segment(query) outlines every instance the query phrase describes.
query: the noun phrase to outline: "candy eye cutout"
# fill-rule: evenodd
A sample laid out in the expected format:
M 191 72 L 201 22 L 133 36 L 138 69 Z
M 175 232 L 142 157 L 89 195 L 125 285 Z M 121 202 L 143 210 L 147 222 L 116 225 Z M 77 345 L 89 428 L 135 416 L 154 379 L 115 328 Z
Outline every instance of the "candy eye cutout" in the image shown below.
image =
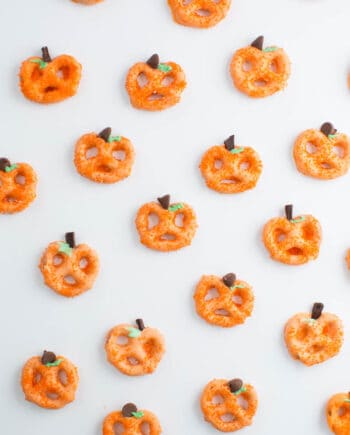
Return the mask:
M 306 151 L 310 154 L 314 154 L 318 152 L 318 146 L 311 142 L 307 142 L 306 145 Z
M 163 86 L 170 86 L 174 81 L 175 80 L 173 75 L 171 74 L 166 75 L 163 79 L 161 83 L 162 85 Z
M 213 396 L 211 403 L 214 405 L 220 405 L 224 403 L 225 402 L 224 397 L 219 394 L 215 394 L 217 395 Z
M 214 162 L 214 168 L 217 169 L 217 170 L 222 168 L 224 164 L 222 160 L 220 159 L 215 159 Z
M 210 289 L 209 289 L 204 299 L 206 301 L 208 301 L 219 297 L 219 293 L 217 289 L 216 288 L 212 288 Z
M 242 64 L 242 69 L 244 72 L 248 72 L 252 70 L 253 66 L 252 62 L 248 61 L 250 60 L 245 60 Z
M 114 150 L 112 153 L 113 158 L 119 161 L 124 161 L 126 158 L 126 152 L 123 150 Z
M 245 161 L 239 164 L 241 165 L 239 166 L 240 170 L 250 170 L 248 169 L 252 166 L 251 165 L 249 161 Z
M 184 226 L 184 221 L 185 217 L 183 213 L 177 213 L 175 217 L 175 225 L 178 227 L 183 228 Z
M 79 265 L 80 269 L 84 270 L 85 269 L 88 267 L 89 263 L 88 259 L 86 257 L 82 257 L 79 262 Z
M 124 346 L 128 344 L 129 342 L 129 340 L 127 336 L 121 335 L 119 336 L 118 336 L 116 340 L 116 344 L 120 346 Z
M 148 230 L 150 230 L 158 225 L 160 221 L 160 219 L 157 213 L 150 213 L 148 216 Z
M 58 254 L 56 254 L 53 258 L 53 265 L 55 266 L 59 266 L 63 263 L 63 259 L 62 255 Z
M 68 384 L 68 376 L 66 371 L 62 369 L 58 371 L 58 379 L 60 383 L 64 386 L 67 386 Z
M 125 429 L 123 424 L 119 422 L 116 422 L 113 427 L 113 431 L 114 435 L 123 435 L 125 433 Z
M 148 83 L 149 82 L 147 76 L 144 72 L 142 72 L 138 75 L 137 80 L 137 82 L 140 88 L 141 88 L 145 87 Z
M 343 147 L 339 145 L 334 145 L 332 148 L 333 153 L 336 154 L 337 157 L 343 159 L 345 156 L 345 151 Z
M 21 174 L 17 174 L 15 178 L 15 182 L 20 185 L 23 186 L 26 184 L 26 179 L 25 175 Z
M 151 433 L 151 428 L 149 423 L 145 421 L 143 422 L 142 422 L 140 426 L 140 430 L 142 435 L 150 435 Z
M 247 410 L 249 405 L 247 400 L 241 395 L 240 394 L 237 398 L 237 401 L 239 405 L 242 409 Z
M 99 152 L 98 153 L 98 148 L 96 147 L 91 147 L 86 150 L 85 157 L 87 159 L 91 159 L 96 157 L 97 156 Z

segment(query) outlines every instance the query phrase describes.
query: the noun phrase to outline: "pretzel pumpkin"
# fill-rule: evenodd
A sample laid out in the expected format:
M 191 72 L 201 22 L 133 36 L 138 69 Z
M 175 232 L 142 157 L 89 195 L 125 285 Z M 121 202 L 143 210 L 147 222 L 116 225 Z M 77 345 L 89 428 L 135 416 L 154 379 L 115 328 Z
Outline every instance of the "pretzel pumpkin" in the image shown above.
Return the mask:
M 45 284 L 60 295 L 68 297 L 74 297 L 88 290 L 93 286 L 99 270 L 99 261 L 96 252 L 88 246 L 84 244 L 75 245 L 74 233 L 66 233 L 66 239 L 64 243 L 63 241 L 50 243 L 41 258 L 39 266 L 43 276 Z
M 203 276 L 197 285 L 194 297 L 197 313 L 205 320 L 211 324 L 223 327 L 232 327 L 245 322 L 246 318 L 251 316 L 254 304 L 254 295 L 251 287 L 247 282 L 240 280 L 236 280 L 235 274 L 230 273 L 221 278 L 213 275 Z
M 315 303 L 311 313 L 298 313 L 288 320 L 284 332 L 285 343 L 290 354 L 293 358 L 308 366 L 321 363 L 333 357 L 339 353 L 343 342 L 343 326 L 341 321 L 336 315 L 328 313 L 323 313 L 323 304 L 319 303 Z
M 151 202 L 143 205 L 138 211 L 135 222 L 138 233 L 140 238 L 140 242 L 149 248 L 161 251 L 172 251 L 180 249 L 191 244 L 193 238 L 195 234 L 197 226 L 196 217 L 192 208 L 188 205 L 184 203 L 176 203 L 170 204 L 170 195 L 166 195 L 157 199 L 159 203 Z M 156 222 L 150 222 L 153 218 Z
M 170 7 L 174 21 L 181 25 L 199 28 L 207 28 L 212 27 L 219 23 L 223 19 L 225 18 L 229 10 L 231 4 L 231 0 L 167 0 Z
M 13 164 L 6 158 L 0 158 L 0 214 L 10 214 L 19 212 L 25 209 L 33 202 L 36 197 L 37 175 L 31 166 L 25 163 L 19 163 Z
M 83 176 L 93 181 L 101 183 L 114 183 L 124 179 L 130 175 L 134 161 L 135 155 L 134 149 L 132 144 L 127 138 L 120 136 L 111 136 L 111 128 L 107 127 L 97 135 L 94 133 L 84 134 L 77 142 L 75 148 L 75 155 L 74 162 L 78 172 Z
M 122 409 L 123 410 L 113 412 L 106 416 L 103 423 L 103 429 L 102 431 L 103 435 L 113 435 L 117 434 L 130 435 L 159 435 L 162 431 L 158 418 L 151 412 L 146 410 L 138 410 L 135 404 L 131 403 L 127 403 Z
M 331 123 L 327 122 L 321 125 L 320 130 L 312 129 L 307 130 L 300 134 L 295 143 L 293 152 L 294 158 L 297 168 L 302 174 L 316 178 L 325 180 L 337 178 L 347 173 L 350 166 L 350 139 L 344 134 L 338 133 Z
M 61 55 L 52 60 L 47 47 L 42 47 L 42 58 L 38 57 L 30 57 L 22 63 L 19 75 L 20 77 L 20 87 L 25 97 L 32 101 L 39 103 L 56 103 L 64 100 L 76 94 L 81 77 L 81 65 L 72 56 L 66 55 Z
M 181 95 L 186 86 L 185 74 L 180 66 L 174 62 L 160 63 L 158 54 L 154 54 L 147 62 L 141 62 L 137 63 L 129 70 L 126 80 L 126 89 L 129 95 L 131 104 L 136 108 L 152 111 L 156 111 L 163 110 L 175 105 L 180 101 Z
M 327 404 L 326 413 L 328 425 L 331 431 L 336 435 L 350 435 L 350 392 L 346 393 L 339 393 L 332 396 L 329 400 Z
M 163 356 L 165 351 L 165 345 L 164 338 L 157 329 L 151 328 L 145 328 L 144 324 L 142 319 L 136 319 L 137 328 L 127 324 L 123 324 L 116 326 L 110 330 L 106 338 L 105 349 L 108 361 L 124 374 L 131 376 L 138 376 L 153 373 L 157 367 Z
M 258 181 L 262 171 L 262 163 L 259 156 L 253 148 L 247 147 L 235 147 L 234 134 L 226 140 L 222 146 L 213 146 L 203 155 L 200 165 L 200 169 L 203 177 L 208 187 L 220 193 L 239 193 L 254 188 Z
M 258 406 L 258 400 L 254 387 L 248 384 L 243 384 L 242 380 L 236 379 L 229 381 L 222 379 L 214 380 L 208 383 L 203 392 L 201 398 L 201 406 L 205 420 L 212 424 L 215 428 L 223 432 L 233 432 L 247 426 L 251 425 Z
M 269 96 L 283 89 L 287 84 L 288 79 L 290 75 L 290 62 L 288 57 L 284 50 L 275 46 L 263 48 L 264 37 L 260 36 L 250 46 L 238 49 L 231 60 L 230 71 L 233 82 L 237 89 L 251 97 L 258 98 Z
M 79 378 L 77 368 L 66 358 L 62 356 L 57 356 L 51 352 L 44 351 L 42 357 L 36 356 L 29 359 L 25 364 L 22 370 L 21 384 L 26 400 L 32 402 L 41 407 L 49 409 L 58 409 L 63 407 L 74 400 L 76 391 L 78 386 Z
M 309 215 L 298 216 L 293 218 L 293 205 L 285 205 L 286 217 L 273 218 L 265 224 L 263 231 L 263 241 L 272 258 L 277 261 L 291 265 L 300 265 L 305 263 L 318 257 L 322 235 L 320 223 L 313 216 Z

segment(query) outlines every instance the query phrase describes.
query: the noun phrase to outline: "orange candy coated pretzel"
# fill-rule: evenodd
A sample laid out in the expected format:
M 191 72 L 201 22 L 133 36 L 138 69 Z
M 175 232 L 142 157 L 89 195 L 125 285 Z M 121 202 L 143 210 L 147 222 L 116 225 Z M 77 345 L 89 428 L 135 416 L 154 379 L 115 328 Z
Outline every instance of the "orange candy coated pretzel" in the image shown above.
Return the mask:
M 253 386 L 244 383 L 240 380 L 236 379 L 229 381 L 222 379 L 217 380 L 213 380 L 206 385 L 201 397 L 201 406 L 205 420 L 212 424 L 215 428 L 223 432 L 233 432 L 247 426 L 251 425 L 252 421 L 257 409 L 258 403 L 257 395 Z
M 305 263 L 318 257 L 321 240 L 322 236 L 321 227 L 317 219 L 310 215 L 299 216 L 292 218 L 292 205 L 286 205 L 286 218 L 279 217 L 272 219 L 265 224 L 263 231 L 263 241 L 272 258 L 277 261 L 291 265 L 300 265 Z
M 298 170 L 305 175 L 324 180 L 333 179 L 346 174 L 350 166 L 350 139 L 344 134 L 338 133 L 331 123 L 327 122 L 322 125 L 320 130 L 312 129 L 307 130 L 300 134 L 295 143 L 293 153 L 295 162 Z
M 242 48 L 236 51 L 231 61 L 230 71 L 234 85 L 242 92 L 251 97 L 259 98 L 269 96 L 281 90 L 286 86 L 290 73 L 290 62 L 288 57 L 282 48 L 274 47 L 267 47 L 263 50 L 263 37 L 259 36 L 250 46 Z
M 246 318 L 250 316 L 252 312 L 254 304 L 254 296 L 251 286 L 244 281 L 237 280 L 234 274 L 230 273 L 221 278 L 213 275 L 203 276 L 197 285 L 194 297 L 197 313 L 205 320 L 211 324 L 223 327 L 232 327 L 245 322 Z
M 73 2 L 86 5 L 93 5 L 101 2 L 104 0 L 72 0 Z
M 326 410 L 327 421 L 330 429 L 335 435 L 350 435 L 350 393 L 339 393 L 334 395 L 329 399 Z
M 162 430 L 159 422 L 156 416 L 148 410 L 138 410 L 134 404 L 128 403 L 123 407 L 122 411 L 115 411 L 106 416 L 103 423 L 103 429 L 102 431 L 103 435 L 113 435 L 117 434 L 130 435 L 158 435 L 162 433 Z
M 234 137 L 232 134 L 225 142 L 223 146 L 213 146 L 203 155 L 200 165 L 200 169 L 203 177 L 208 187 L 220 193 L 239 193 L 254 188 L 258 181 L 262 171 L 262 163 L 258 155 L 255 150 L 249 147 L 236 147 L 234 144 Z
M 138 327 L 136 328 L 128 324 L 122 324 L 115 327 L 110 330 L 107 336 L 105 344 L 105 349 L 108 361 L 124 374 L 131 376 L 138 376 L 153 373 L 161 360 L 165 351 L 165 345 L 164 338 L 157 329 L 151 328 L 145 328 L 141 319 L 137 320 Z
M 230 7 L 231 0 L 167 0 L 173 16 L 174 21 L 181 25 L 200 28 L 208 28 L 214 26 L 226 17 Z
M 180 101 L 181 95 L 186 86 L 185 74 L 180 66 L 173 62 L 159 63 L 159 55 L 155 54 L 146 62 L 140 62 L 134 65 L 129 71 L 126 80 L 126 89 L 129 95 L 131 104 L 136 108 L 152 111 L 164 110 L 176 104 Z
M 114 183 L 124 179 L 130 175 L 134 161 L 135 155 L 134 149 L 131 143 L 127 138 L 120 136 L 111 136 L 111 128 L 106 128 L 98 135 L 92 133 L 83 135 L 77 142 L 75 148 L 75 155 L 74 162 L 79 174 L 93 181 L 101 183 Z M 91 153 L 96 150 L 95 154 Z
M 190 245 L 196 231 L 197 225 L 195 213 L 191 207 L 184 203 L 178 203 L 170 204 L 170 195 L 165 195 L 164 197 L 158 198 L 159 204 L 155 202 L 148 203 L 142 206 L 138 211 L 135 222 L 140 238 L 141 243 L 150 248 L 161 251 L 171 251 L 180 249 L 186 246 Z
M 23 367 L 21 381 L 22 387 L 26 400 L 32 402 L 41 407 L 49 409 L 58 409 L 63 407 L 74 400 L 79 380 L 77 368 L 66 358 L 62 356 L 57 357 L 51 352 L 45 352 L 42 357 L 36 356 L 29 359 Z M 52 359 L 46 357 L 52 355 Z
M 291 356 L 308 366 L 324 362 L 338 354 L 341 348 L 343 341 L 343 326 L 341 321 L 336 315 L 328 313 L 322 313 L 323 308 L 323 304 L 316 303 L 313 308 L 312 313 L 299 313 L 289 319 L 285 327 L 284 336 L 286 345 Z
M 25 97 L 32 101 L 45 104 L 50 103 L 54 103 L 62 101 L 76 94 L 79 84 L 81 76 L 81 66 L 72 56 L 66 55 L 61 55 L 52 60 L 49 54 L 46 46 L 41 49 L 43 53 L 42 58 L 36 57 L 31 57 L 23 62 L 19 73 L 21 90 Z
M 10 214 L 19 212 L 25 209 L 33 202 L 36 197 L 37 176 L 32 167 L 25 163 L 17 163 L 12 165 L 7 158 L 0 158 L 0 214 Z
M 99 261 L 96 252 L 86 245 L 82 244 L 75 246 L 74 237 L 74 233 L 66 233 L 66 242 L 51 242 L 43 254 L 39 266 L 41 271 L 46 285 L 59 294 L 68 297 L 74 297 L 88 290 L 93 286 L 99 270 Z

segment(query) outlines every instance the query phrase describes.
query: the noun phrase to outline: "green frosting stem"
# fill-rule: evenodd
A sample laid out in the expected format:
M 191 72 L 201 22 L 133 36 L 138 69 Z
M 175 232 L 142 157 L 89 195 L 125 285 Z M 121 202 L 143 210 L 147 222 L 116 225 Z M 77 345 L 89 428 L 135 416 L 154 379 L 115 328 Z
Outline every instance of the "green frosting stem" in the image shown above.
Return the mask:
M 175 204 L 174 204 L 170 206 L 169 206 L 168 210 L 173 212 L 183 208 L 185 206 L 181 203 L 177 203 Z
M 296 219 L 291 219 L 290 222 L 295 223 L 299 223 L 305 221 L 305 217 L 303 216 L 300 217 Z
M 50 367 L 55 367 L 59 365 L 63 362 L 63 359 L 57 359 L 57 360 L 51 363 L 46 363 L 45 366 Z
M 47 65 L 48 63 L 43 61 L 42 59 L 33 59 L 31 60 L 30 61 L 30 62 L 39 64 L 39 68 L 42 69 L 44 69 Z
M 9 166 L 6 166 L 5 168 L 5 172 L 7 173 L 12 171 L 17 168 L 17 164 L 13 164 Z
M 240 153 L 244 151 L 244 148 L 242 147 L 237 147 L 239 148 L 234 148 L 231 150 L 229 151 L 233 154 L 237 154 Z
M 243 385 L 240 389 L 233 393 L 235 396 L 236 394 L 236 396 L 241 394 L 242 393 L 247 391 L 246 387 L 244 386 Z
M 263 52 L 273 52 L 279 49 L 277 48 L 279 47 L 273 46 L 269 47 L 267 47 L 263 49 Z
M 169 65 L 163 63 L 159 63 L 158 67 L 158 71 L 159 70 L 163 72 L 168 72 L 172 70 L 172 67 Z
M 329 134 L 328 137 L 330 139 L 335 139 L 337 135 L 335 134 Z
M 307 323 L 313 325 L 316 323 L 316 319 L 311 318 L 307 318 L 302 321 L 305 323 Z
M 132 327 L 128 327 L 127 329 L 129 332 L 128 337 L 132 338 L 136 338 L 140 336 L 141 335 L 141 331 L 137 328 Z
M 73 255 L 72 254 L 73 249 L 69 246 L 69 244 L 64 242 L 60 242 L 60 246 L 58 252 L 61 252 L 69 256 Z
M 109 143 L 117 141 L 118 142 L 120 142 L 122 138 L 121 136 L 110 136 L 108 139 L 108 141 Z
M 132 412 L 132 414 L 135 418 L 139 419 L 143 417 L 144 415 L 143 411 L 139 411 L 135 412 Z
M 234 284 L 236 285 L 230 287 L 230 291 L 231 290 L 237 289 L 235 288 L 241 289 L 245 288 L 244 285 L 242 285 L 236 284 L 238 285 Z

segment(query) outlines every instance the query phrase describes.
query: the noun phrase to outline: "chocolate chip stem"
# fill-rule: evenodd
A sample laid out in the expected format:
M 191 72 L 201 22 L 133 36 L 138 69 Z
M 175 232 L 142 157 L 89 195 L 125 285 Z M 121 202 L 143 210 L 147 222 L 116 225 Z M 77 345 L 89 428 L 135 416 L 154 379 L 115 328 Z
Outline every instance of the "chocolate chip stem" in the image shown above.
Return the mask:
M 5 168 L 9 166 L 11 166 L 11 162 L 6 158 L 0 158 L 0 170 L 5 172 Z
M 293 218 L 293 205 L 291 204 L 287 204 L 289 205 L 285 205 L 285 214 L 288 221 L 291 221 Z
M 137 325 L 139 330 L 142 331 L 146 328 L 145 327 L 143 319 L 136 319 L 136 323 Z
M 322 303 L 314 303 L 312 310 L 311 317 L 312 319 L 317 320 L 322 314 L 322 312 L 324 308 L 324 304 Z
M 47 63 L 51 62 L 52 60 L 47 46 L 41 48 L 42 52 L 42 60 Z
M 122 409 L 122 415 L 125 417 L 133 417 L 133 413 L 137 412 L 137 407 L 135 404 L 131 403 L 128 403 L 124 405 Z
M 147 65 L 154 69 L 157 69 L 159 65 L 159 56 L 158 54 L 154 54 L 146 61 Z
M 170 203 L 170 195 L 168 194 L 161 197 L 156 198 L 163 209 L 168 210 Z
M 234 393 L 240 390 L 243 386 L 243 381 L 240 379 L 236 378 L 228 382 L 228 385 L 231 392 Z
M 251 46 L 257 48 L 257 49 L 262 50 L 263 48 L 264 40 L 264 36 L 260 35 L 262 36 L 257 37 L 251 44 Z
M 320 129 L 321 132 L 328 137 L 329 135 L 333 135 L 336 134 L 337 130 L 337 129 L 334 128 L 333 124 L 329 122 L 324 122 L 326 123 L 323 123 Z
M 75 233 L 73 232 L 69 232 L 65 234 L 65 238 L 66 242 L 72 249 L 75 248 Z
M 233 273 L 229 273 L 225 275 L 222 278 L 223 283 L 228 287 L 232 287 L 234 284 L 236 280 L 236 275 Z
M 112 131 L 110 127 L 108 127 L 104 129 L 98 134 L 98 137 L 102 139 L 106 142 L 108 142 L 108 140 L 111 134 L 111 130 Z
M 230 135 L 224 142 L 225 148 L 229 151 L 230 151 L 235 148 L 235 137 L 234 135 Z
M 54 363 L 56 360 L 56 355 L 52 352 L 44 350 L 43 354 L 41 358 L 41 362 L 44 366 L 45 365 L 49 363 Z

